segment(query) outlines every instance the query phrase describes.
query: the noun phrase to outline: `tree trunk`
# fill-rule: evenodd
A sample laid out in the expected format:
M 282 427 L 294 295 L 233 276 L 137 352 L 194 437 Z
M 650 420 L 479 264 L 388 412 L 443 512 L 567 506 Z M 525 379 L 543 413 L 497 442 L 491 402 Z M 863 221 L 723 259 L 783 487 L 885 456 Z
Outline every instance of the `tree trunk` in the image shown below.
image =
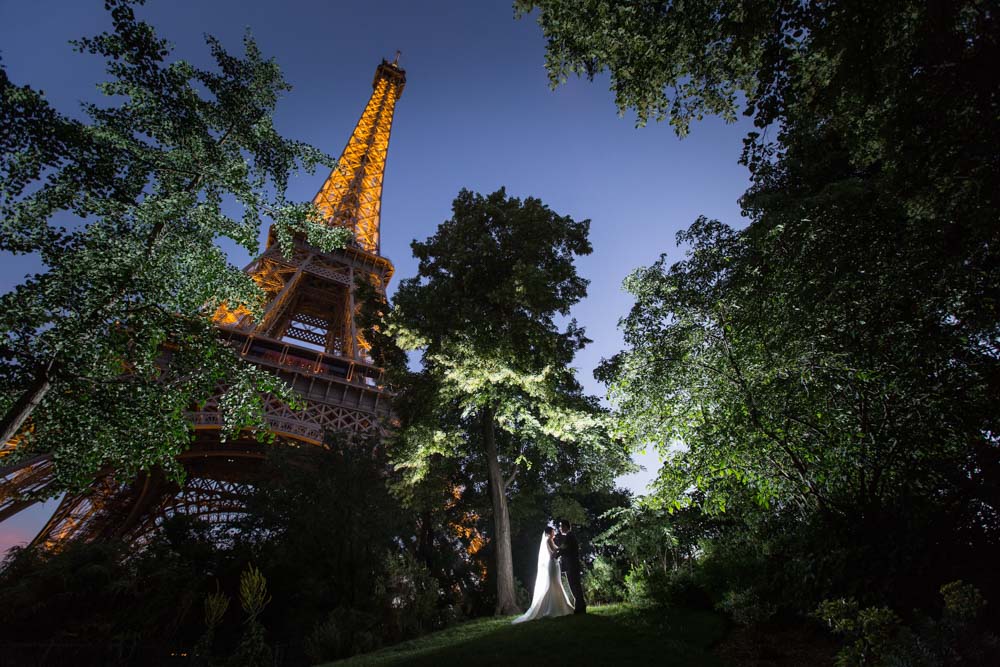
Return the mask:
M 496 615 L 507 615 L 520 613 L 516 600 L 513 574 L 510 521 L 504 479 L 500 469 L 496 443 L 492 409 L 486 408 L 481 414 L 483 436 L 485 447 L 489 478 L 489 484 L 494 520 L 494 532 L 493 541 L 496 564 L 495 575 L 497 590 Z
M 425 510 L 420 513 L 416 551 L 418 558 L 426 565 L 428 569 L 432 569 L 433 565 L 434 545 L 433 547 L 434 533 L 432 523 L 432 514 L 430 510 Z
M 50 367 L 40 369 L 29 387 L 9 409 L 0 423 L 0 446 L 4 445 L 16 436 L 35 409 L 41 402 L 51 386 L 49 374 Z

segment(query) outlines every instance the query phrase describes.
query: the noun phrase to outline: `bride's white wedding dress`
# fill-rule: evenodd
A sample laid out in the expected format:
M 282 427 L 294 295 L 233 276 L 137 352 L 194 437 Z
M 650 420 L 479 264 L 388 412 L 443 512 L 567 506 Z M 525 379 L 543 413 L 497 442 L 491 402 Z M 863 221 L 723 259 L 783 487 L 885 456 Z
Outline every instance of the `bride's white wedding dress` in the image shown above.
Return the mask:
M 554 617 L 573 614 L 574 608 L 562 583 L 558 560 L 552 557 L 547 542 L 547 535 L 543 534 L 538 557 L 538 567 L 531 605 L 526 612 L 511 622 L 519 623 L 545 617 Z

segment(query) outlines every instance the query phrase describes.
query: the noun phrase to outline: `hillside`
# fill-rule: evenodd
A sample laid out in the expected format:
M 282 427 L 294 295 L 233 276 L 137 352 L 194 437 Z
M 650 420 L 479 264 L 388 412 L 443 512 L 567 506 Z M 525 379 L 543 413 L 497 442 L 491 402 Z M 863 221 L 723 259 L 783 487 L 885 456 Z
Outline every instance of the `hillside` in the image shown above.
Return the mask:
M 477 667 L 492 665 L 663 665 L 694 666 L 723 664 L 709 649 L 725 635 L 725 621 L 721 616 L 707 612 L 666 610 L 653 613 L 641 611 L 626 605 L 592 607 L 587 615 L 542 620 L 514 626 L 508 618 L 479 619 L 372 653 L 333 663 L 339 667 L 406 665 L 473 665 Z

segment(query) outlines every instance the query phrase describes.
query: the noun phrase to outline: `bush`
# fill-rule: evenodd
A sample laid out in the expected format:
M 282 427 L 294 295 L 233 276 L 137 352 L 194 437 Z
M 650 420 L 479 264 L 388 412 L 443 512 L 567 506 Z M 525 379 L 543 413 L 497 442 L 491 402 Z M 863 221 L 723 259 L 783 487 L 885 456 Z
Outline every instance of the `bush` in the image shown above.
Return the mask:
M 383 597 L 388 607 L 389 620 L 387 624 L 388 635 L 393 639 L 404 639 L 434 629 L 441 626 L 441 614 L 439 614 L 439 603 L 443 596 L 438 580 L 433 577 L 424 564 L 420 562 L 409 552 L 398 552 L 388 554 L 385 563 L 385 576 L 377 588 L 377 596 Z
M 835 633 L 845 638 L 846 644 L 836 657 L 837 667 L 852 667 L 858 665 L 879 665 L 933 667 L 948 665 L 1000 665 L 1000 642 L 994 634 L 977 626 L 977 620 L 986 604 L 977 588 L 959 581 L 942 586 L 940 592 L 944 600 L 944 609 L 940 619 L 918 618 L 911 629 L 888 607 L 860 607 L 854 598 L 827 600 L 820 604 L 814 615 L 822 621 Z
M 257 619 L 266 606 L 271 602 L 266 579 L 260 570 L 252 564 L 249 564 L 240 576 L 240 604 L 247 616 L 244 633 L 236 650 L 228 663 L 234 667 L 268 667 L 273 661 L 272 649 L 266 644 L 264 628 Z
M 718 610 L 727 613 L 735 623 L 749 628 L 753 628 L 769 621 L 777 611 L 776 605 L 763 600 L 757 592 L 752 589 L 728 591 L 716 606 Z
M 663 605 L 674 603 L 671 597 L 672 589 L 672 578 L 673 572 L 667 572 L 657 569 L 650 570 L 639 567 L 633 567 L 625 577 L 625 589 L 627 601 L 638 606 Z
M 647 575 L 644 569 L 633 567 L 626 576 L 624 581 L 626 598 L 628 602 L 640 606 L 650 604 L 653 600 Z
M 584 578 L 583 586 L 588 603 L 603 604 L 621 602 L 626 598 L 626 592 L 621 571 L 611 560 L 599 555 L 592 564 L 588 575 Z
M 423 562 L 400 552 L 400 537 L 410 544 L 415 523 L 413 513 L 400 506 L 385 487 L 385 463 L 360 441 L 348 447 L 273 450 L 237 524 L 214 525 L 180 513 L 168 519 L 141 550 L 124 543 L 72 543 L 61 551 L 17 550 L 0 567 L 0 641 L 38 646 L 23 660 L 0 658 L 0 664 L 37 664 L 48 645 L 75 644 L 78 664 L 110 664 L 112 655 L 138 650 L 165 655 L 184 652 L 198 657 L 191 664 L 272 664 L 276 653 L 284 665 L 301 665 L 341 658 L 442 626 L 461 616 L 440 591 L 445 585 L 458 600 L 465 591 L 431 577 Z M 449 542 L 437 544 L 444 563 L 455 561 Z M 64 655 L 53 653 L 51 664 L 70 664 Z M 392 551 L 389 558 L 371 557 Z
M 345 607 L 338 607 L 331 612 L 325 620 L 316 625 L 305 641 L 304 651 L 307 658 L 314 663 L 331 661 L 374 650 L 380 646 L 380 635 L 377 618 L 371 614 Z
M 965 624 L 973 622 L 980 614 L 987 605 L 978 589 L 959 580 L 941 586 L 940 592 L 944 601 L 944 620 L 959 624 Z
M 515 597 L 516 602 L 519 608 L 526 609 L 530 606 L 532 599 L 532 592 L 529 592 L 520 579 L 515 577 L 514 581 Z
M 665 602 L 675 606 L 693 609 L 712 609 L 712 603 L 711 596 L 705 588 L 704 583 L 697 568 L 685 566 L 672 571 L 666 582 L 666 586 L 663 592 Z

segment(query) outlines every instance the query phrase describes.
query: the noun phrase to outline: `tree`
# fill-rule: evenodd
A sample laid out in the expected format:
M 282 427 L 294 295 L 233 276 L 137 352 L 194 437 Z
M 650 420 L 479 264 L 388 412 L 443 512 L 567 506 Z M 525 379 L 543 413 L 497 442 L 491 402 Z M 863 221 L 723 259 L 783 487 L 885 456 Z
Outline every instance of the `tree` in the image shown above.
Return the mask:
M 486 466 L 494 524 L 492 543 L 496 558 L 497 614 L 515 613 L 508 496 L 520 468 L 532 456 L 555 459 L 563 446 L 577 446 L 591 455 L 591 469 L 612 477 L 621 465 L 621 450 L 604 433 L 603 416 L 594 400 L 583 395 L 570 367 L 576 351 L 588 341 L 573 319 L 560 331 L 555 317 L 568 316 L 571 307 L 586 295 L 586 281 L 577 275 L 573 257 L 591 252 L 587 236 L 589 222 L 555 214 L 539 200 L 508 197 L 503 189 L 485 197 L 463 189 L 453 203 L 453 214 L 428 241 L 411 244 L 419 263 L 417 276 L 400 283 L 389 319 L 389 332 L 404 350 L 422 350 L 423 371 L 412 378 L 396 405 L 404 424 L 392 453 L 397 468 L 405 472 L 409 484 L 419 482 L 435 459 L 477 452 Z
M 402 509 L 386 487 L 385 471 L 388 465 L 377 440 L 357 438 L 350 441 L 341 434 L 330 434 L 325 441 L 326 448 L 303 448 L 277 449 L 269 455 L 263 479 L 250 499 L 246 518 L 238 530 L 241 536 L 273 571 L 272 582 L 276 589 L 296 590 L 296 608 L 283 610 L 282 616 L 291 625 L 323 605 L 366 608 L 379 602 L 374 596 L 380 565 L 387 551 L 406 541 L 412 529 L 413 517 Z
M 869 210 L 874 200 L 889 210 L 879 211 L 879 228 L 899 234 L 893 241 L 906 268 L 925 265 L 920 278 L 929 308 L 949 310 L 962 334 L 971 341 L 987 341 L 998 320 L 997 212 L 1000 207 L 995 137 L 1000 136 L 1000 117 L 995 113 L 1000 76 L 991 65 L 1000 53 L 998 14 L 983 0 L 856 4 L 842 1 L 824 3 L 771 0 L 750 7 L 729 0 L 701 3 L 590 0 L 583 4 L 566 0 L 521 0 L 515 4 L 521 13 L 538 8 L 538 20 L 547 38 L 547 65 L 553 84 L 574 73 L 591 76 L 608 69 L 619 110 L 634 109 L 640 120 L 667 118 L 681 136 L 704 114 L 719 114 L 731 121 L 740 109 L 763 131 L 748 134 L 742 160 L 751 170 L 752 186 L 742 204 L 762 235 L 779 229 L 788 234 L 845 223 L 848 205 Z
M 635 109 L 640 122 L 667 117 L 681 135 L 703 114 L 718 113 L 731 120 L 741 107 L 761 131 L 748 135 L 742 157 L 753 181 L 741 203 L 751 225 L 740 231 L 702 219 L 678 239 L 691 248 L 687 259 L 670 267 L 665 257 L 627 279 L 637 304 L 623 324 L 628 348 L 600 370 L 621 412 L 620 426 L 640 443 L 656 442 L 672 460 L 661 476 L 663 500 L 673 502 L 695 483 L 717 509 L 748 491 L 760 504 L 836 522 L 847 544 L 877 546 L 893 535 L 912 545 L 894 557 L 924 568 L 912 554 L 921 552 L 937 571 L 926 579 L 931 592 L 941 572 L 994 554 L 1000 529 L 1000 453 L 995 398 L 1000 387 L 1000 229 L 999 72 L 991 65 L 1000 55 L 1000 17 L 987 2 L 822 3 L 775 0 L 763 3 L 675 3 L 544 0 L 517 4 L 522 11 L 535 7 L 548 40 L 548 66 L 554 82 L 569 74 L 609 71 L 620 110 Z M 934 545 L 960 542 L 963 548 L 945 554 Z
M 332 434 L 321 447 L 271 447 L 239 508 L 220 523 L 181 513 L 168 517 L 141 547 L 122 541 L 73 542 L 58 550 L 14 548 L 0 564 L 0 643 L 19 646 L 4 661 L 35 665 L 45 653 L 58 664 L 116 664 L 126 654 L 142 664 L 158 664 L 164 656 L 184 652 L 197 655 L 203 665 L 248 664 L 268 652 L 266 643 L 280 650 L 284 664 L 299 665 L 344 658 L 436 628 L 447 618 L 440 607 L 447 597 L 433 578 L 407 556 L 413 544 L 414 515 L 393 498 L 386 484 L 387 464 L 380 441 Z M 266 578 L 266 596 L 261 575 L 244 580 L 257 567 Z M 256 603 L 245 596 L 256 591 Z
M 3 100 L 0 112 L 0 251 L 38 255 L 46 268 L 0 298 L 0 444 L 16 438 L 15 459 L 46 452 L 55 460 L 56 489 L 81 488 L 108 464 L 124 477 L 157 464 L 180 476 L 172 458 L 188 444 L 192 430 L 186 412 L 226 386 L 222 406 L 228 431 L 263 423 L 261 394 L 268 391 L 292 401 L 288 389 L 271 375 L 244 362 L 216 335 L 211 316 L 221 305 L 258 313 L 265 296 L 252 279 L 228 263 L 214 240 L 225 237 L 256 253 L 262 215 L 270 216 L 278 239 L 287 246 L 295 233 L 326 249 L 344 246 L 350 231 L 324 227 L 312 206 L 287 203 L 284 196 L 290 172 L 301 166 L 311 169 L 325 157 L 306 144 L 281 138 L 273 126 L 272 113 L 280 96 L 289 89 L 275 63 L 265 58 L 249 35 L 242 58 L 229 54 L 215 38 L 206 38 L 217 70 L 202 69 L 170 57 L 170 50 L 149 25 L 136 19 L 130 0 L 108 0 L 114 31 L 74 42 L 77 51 L 105 57 L 110 80 L 100 85 L 111 105 L 83 104 L 85 122 L 55 111 L 37 90 L 16 86 L 0 71 Z M 241 219 L 227 215 L 227 199 L 243 209 Z

